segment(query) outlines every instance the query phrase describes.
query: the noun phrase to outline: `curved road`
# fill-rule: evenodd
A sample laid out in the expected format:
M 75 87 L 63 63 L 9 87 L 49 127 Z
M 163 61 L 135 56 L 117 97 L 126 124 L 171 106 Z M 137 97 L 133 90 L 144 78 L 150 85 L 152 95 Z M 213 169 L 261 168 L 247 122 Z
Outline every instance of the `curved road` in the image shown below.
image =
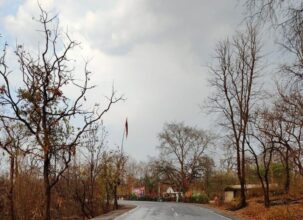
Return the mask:
M 129 212 L 123 215 L 116 218 L 116 220 L 231 220 L 231 218 L 225 217 L 209 209 L 203 208 L 193 204 L 182 203 L 162 202 L 148 202 L 126 201 L 120 201 L 121 204 L 127 204 L 136 205 L 137 207 Z

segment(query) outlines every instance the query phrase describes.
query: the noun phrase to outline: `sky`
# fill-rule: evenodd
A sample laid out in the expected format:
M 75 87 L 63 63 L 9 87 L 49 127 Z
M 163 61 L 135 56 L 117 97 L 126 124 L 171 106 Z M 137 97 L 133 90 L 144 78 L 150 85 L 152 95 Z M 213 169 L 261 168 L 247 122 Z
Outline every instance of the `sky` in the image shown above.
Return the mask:
M 58 14 L 61 30 L 68 32 L 71 38 L 81 43 L 79 47 L 69 55 L 77 61 L 75 75 L 82 73 L 84 61 L 89 59 L 89 68 L 93 75 L 91 80 L 97 87 L 89 95 L 89 101 L 104 104 L 104 96 L 109 95 L 113 84 L 119 95 L 123 94 L 126 100 L 113 106 L 111 110 L 103 119 L 109 134 L 109 144 L 113 147 L 121 144 L 122 137 L 126 116 L 129 124 L 129 134 L 124 143 L 124 149 L 133 158 L 137 160 L 145 160 L 150 156 L 158 155 L 156 148 L 159 144 L 157 136 L 166 122 L 183 122 L 188 125 L 203 129 L 217 129 L 214 117 L 202 111 L 200 107 L 209 94 L 209 88 L 207 82 L 209 76 L 207 67 L 213 57 L 215 45 L 220 40 L 232 35 L 243 26 L 243 9 L 238 0 L 110 0 L 39 0 L 42 7 L 54 15 Z M 12 51 L 17 42 L 23 44 L 31 51 L 36 51 L 42 41 L 38 23 L 34 20 L 39 17 L 39 9 L 36 0 L 0 0 L 0 30 L 3 40 L 7 41 Z M 75 91 L 67 91 L 68 95 L 73 95 Z M 12 52 L 8 57 L 13 59 Z M 16 68 L 14 75 L 18 77 Z

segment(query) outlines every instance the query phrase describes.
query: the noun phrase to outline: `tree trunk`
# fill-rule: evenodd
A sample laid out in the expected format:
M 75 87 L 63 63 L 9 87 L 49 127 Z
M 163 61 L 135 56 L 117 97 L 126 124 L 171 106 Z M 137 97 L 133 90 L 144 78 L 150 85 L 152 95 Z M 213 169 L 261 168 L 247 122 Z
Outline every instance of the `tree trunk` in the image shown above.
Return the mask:
M 15 200 L 14 193 L 14 185 L 15 187 L 14 181 L 15 165 L 15 159 L 13 155 L 11 155 L 10 158 L 10 189 L 9 193 L 10 207 L 10 214 L 11 220 L 16 220 L 15 203 L 14 198 Z
M 284 190 L 285 194 L 288 194 L 290 186 L 290 175 L 289 160 L 289 152 L 288 148 L 286 152 L 285 169 L 286 177 L 284 185 Z
M 241 201 L 240 206 L 241 208 L 246 207 L 247 204 L 246 199 L 246 191 L 245 186 L 246 188 L 245 173 L 245 152 L 244 145 L 243 145 L 241 150 L 242 155 L 241 160 L 242 158 L 241 163 L 241 172 L 242 170 L 241 175 Z
M 266 185 L 264 192 L 264 205 L 267 209 L 268 208 L 270 207 L 270 203 L 269 188 L 269 182 L 267 177 L 265 177 L 265 187 Z
M 92 217 L 93 215 L 94 217 L 96 212 L 95 207 L 95 190 L 94 185 L 95 187 L 94 172 L 94 167 L 93 162 L 91 162 L 90 175 L 90 185 L 89 189 L 90 187 L 89 198 L 89 205 Z
M 51 204 L 51 190 L 49 178 L 49 168 L 50 162 L 49 158 L 48 153 L 45 153 L 44 162 L 43 176 L 44 178 L 44 220 L 51 220 L 50 206 Z
M 269 188 L 268 171 L 269 170 L 266 170 L 264 176 L 264 181 L 260 173 L 260 170 L 258 165 L 258 175 L 260 179 L 261 184 L 263 192 L 264 201 L 264 205 L 267 209 L 268 208 L 270 207 L 270 203 Z M 268 169 L 267 167 L 266 169 Z
M 107 213 L 110 209 L 110 190 L 107 182 L 105 186 L 106 188 L 106 211 Z
M 245 180 L 244 182 L 243 177 L 242 175 L 240 184 L 241 186 L 241 190 L 240 192 L 241 198 L 239 206 L 239 208 L 242 208 L 246 206 L 247 205 L 246 200 L 245 184 Z
M 240 147 L 240 143 L 241 142 L 237 141 L 237 173 L 241 188 L 240 191 L 240 203 L 238 208 L 242 208 L 246 206 L 246 201 L 245 184 L 245 179 L 244 172 L 245 167 L 244 160 L 244 147 L 241 151 Z
M 257 168 L 257 174 L 259 178 L 261 185 L 263 193 L 264 201 L 264 206 L 267 208 L 269 208 L 270 204 L 269 193 L 269 188 L 268 171 L 269 167 L 266 167 L 265 165 L 266 171 L 265 169 L 264 180 L 260 172 L 260 168 L 258 162 L 257 156 L 255 153 L 254 155 Z
M 117 210 L 118 209 L 118 205 L 117 192 L 117 185 L 115 185 L 114 188 L 114 210 Z

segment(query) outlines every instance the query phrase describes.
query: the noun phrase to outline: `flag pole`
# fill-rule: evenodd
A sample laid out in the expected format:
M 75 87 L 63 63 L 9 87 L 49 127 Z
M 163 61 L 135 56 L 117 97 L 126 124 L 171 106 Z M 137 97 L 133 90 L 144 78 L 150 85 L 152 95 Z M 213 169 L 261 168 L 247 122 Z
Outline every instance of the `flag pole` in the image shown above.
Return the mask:
M 124 141 L 124 137 L 126 137 L 127 139 L 128 133 L 128 121 L 126 117 L 126 119 L 124 129 L 122 138 L 121 147 L 121 154 L 123 154 L 123 149 Z
M 124 140 L 126 129 L 124 126 L 123 137 L 122 135 L 121 149 L 121 154 L 123 154 L 123 148 Z

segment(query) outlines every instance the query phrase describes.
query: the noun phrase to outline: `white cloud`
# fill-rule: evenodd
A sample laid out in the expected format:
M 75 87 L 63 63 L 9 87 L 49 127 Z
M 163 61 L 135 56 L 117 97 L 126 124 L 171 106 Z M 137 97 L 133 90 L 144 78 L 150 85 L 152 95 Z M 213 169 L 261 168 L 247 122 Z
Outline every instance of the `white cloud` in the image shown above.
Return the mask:
M 0 6 L 4 5 L 6 1 L 7 0 L 0 0 Z

